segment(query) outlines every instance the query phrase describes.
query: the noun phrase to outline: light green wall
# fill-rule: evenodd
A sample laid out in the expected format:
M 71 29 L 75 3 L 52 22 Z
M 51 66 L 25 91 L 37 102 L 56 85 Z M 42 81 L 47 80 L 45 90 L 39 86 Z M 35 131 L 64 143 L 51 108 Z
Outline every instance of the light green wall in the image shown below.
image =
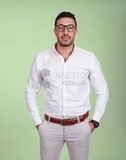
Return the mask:
M 126 87 L 126 76 L 125 72 L 126 66 L 126 47 L 125 49 L 126 41 L 126 22 L 125 17 L 126 13 L 125 4 L 126 0 L 49 0 L 0 0 L 0 160 L 39 160 L 39 139 L 37 131 L 34 127 L 27 111 L 24 99 L 24 89 L 28 74 L 35 55 L 39 52 L 51 47 L 55 42 L 55 37 L 53 34 L 53 22 L 58 13 L 62 11 L 70 11 L 74 13 L 78 21 L 78 34 L 76 38 L 76 45 L 80 47 L 94 52 L 101 63 L 102 68 L 108 83 L 110 91 L 110 99 L 105 113 L 101 121 L 100 129 L 98 129 L 92 134 L 89 160 L 124 160 L 126 156 L 125 148 L 126 150 L 126 117 L 125 119 L 126 109 L 125 93 Z M 61 160 L 68 160 L 68 154 L 66 148 L 64 147 L 61 154 Z M 95 95 L 92 92 L 91 96 L 92 104 L 94 104 Z M 42 105 L 42 101 L 39 96 L 39 104 Z

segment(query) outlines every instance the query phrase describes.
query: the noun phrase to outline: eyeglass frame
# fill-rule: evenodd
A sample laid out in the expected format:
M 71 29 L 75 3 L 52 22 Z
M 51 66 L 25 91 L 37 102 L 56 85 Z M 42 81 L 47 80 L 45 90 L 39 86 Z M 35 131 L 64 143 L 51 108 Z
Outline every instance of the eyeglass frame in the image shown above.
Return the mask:
M 55 28 L 55 29 L 58 28 L 58 31 L 61 32 L 63 32 L 65 29 L 66 27 L 68 32 L 72 32 L 76 30 L 77 27 L 75 25 L 71 24 L 67 25 L 59 24 L 60 25 L 56 25 Z M 74 27 L 73 28 L 73 30 L 71 31 L 67 28 L 70 26 Z M 58 27 L 61 26 L 64 28 L 62 29 L 64 30 L 60 31 Z

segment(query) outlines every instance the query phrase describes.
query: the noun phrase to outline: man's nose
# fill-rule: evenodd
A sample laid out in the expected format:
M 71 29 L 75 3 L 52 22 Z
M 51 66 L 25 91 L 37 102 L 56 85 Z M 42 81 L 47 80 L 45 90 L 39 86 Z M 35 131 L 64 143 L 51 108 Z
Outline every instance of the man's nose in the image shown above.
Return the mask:
M 68 34 L 68 31 L 66 26 L 64 29 L 64 34 Z

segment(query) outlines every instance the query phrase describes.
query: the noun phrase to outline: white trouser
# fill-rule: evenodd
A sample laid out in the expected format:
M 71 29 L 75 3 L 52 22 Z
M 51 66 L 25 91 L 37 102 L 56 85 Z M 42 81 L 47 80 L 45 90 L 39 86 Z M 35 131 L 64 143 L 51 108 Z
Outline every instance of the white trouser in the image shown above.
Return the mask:
M 90 139 L 91 130 L 88 124 L 89 118 L 88 118 L 83 122 L 81 122 L 73 125 L 67 126 L 63 126 L 59 124 L 52 123 L 45 120 L 44 121 L 39 127 L 38 129 L 40 137 L 40 148 L 41 160 L 59 160 L 60 152 L 65 142 L 68 148 L 70 159 L 71 160 L 88 160 L 89 145 Z

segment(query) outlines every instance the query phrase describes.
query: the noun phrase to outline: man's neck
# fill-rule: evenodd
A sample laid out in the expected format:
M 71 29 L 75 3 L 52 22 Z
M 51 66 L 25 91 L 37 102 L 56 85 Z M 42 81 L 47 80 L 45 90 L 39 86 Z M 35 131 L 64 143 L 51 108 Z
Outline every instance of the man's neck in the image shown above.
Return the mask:
M 74 44 L 71 45 L 67 47 L 59 46 L 61 45 L 57 43 L 55 47 L 56 47 L 57 52 L 62 55 L 65 61 L 66 61 L 71 54 L 74 48 Z

